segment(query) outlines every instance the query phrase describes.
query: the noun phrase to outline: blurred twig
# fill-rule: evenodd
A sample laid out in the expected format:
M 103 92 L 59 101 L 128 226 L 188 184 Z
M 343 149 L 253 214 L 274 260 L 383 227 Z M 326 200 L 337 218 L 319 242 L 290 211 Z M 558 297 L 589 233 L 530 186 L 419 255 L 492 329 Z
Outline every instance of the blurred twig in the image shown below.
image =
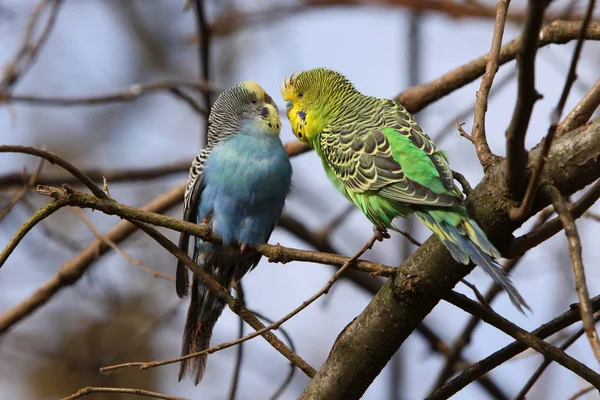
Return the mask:
M 60 4 L 63 0 L 40 0 L 34 8 L 28 22 L 22 42 L 17 53 L 11 62 L 4 67 L 4 73 L 0 83 L 0 101 L 8 93 L 6 93 L 32 65 L 40 49 L 46 41 L 54 25 Z M 46 22 L 39 36 L 36 40 L 33 39 L 34 33 L 39 24 L 40 16 L 45 7 L 50 4 L 50 9 Z
M 543 190 L 545 195 L 550 199 L 563 226 L 565 231 L 569 246 L 569 253 L 571 258 L 574 274 L 577 294 L 580 302 L 580 306 L 581 316 L 585 330 L 587 336 L 597 360 L 600 362 L 600 342 L 595 327 L 591 302 L 587 287 L 584 267 L 582 259 L 582 249 L 580 237 L 574 220 L 561 193 L 554 186 L 545 186 Z
M 79 208 L 69 207 L 83 222 L 98 240 L 100 240 L 114 250 L 126 260 L 133 264 L 138 266 L 156 278 L 161 278 L 172 282 L 176 282 L 174 278 L 150 267 L 141 261 L 132 257 L 124 251 L 113 241 L 109 238 L 101 234 L 94 226 L 84 213 Z
M 387 6 L 393 8 L 406 8 L 415 12 L 434 12 L 453 18 L 494 18 L 496 13 L 494 8 L 479 3 L 475 5 L 457 1 L 393 0 L 305 0 L 297 4 L 270 7 L 262 10 L 250 12 L 231 11 L 223 14 L 214 19 L 210 25 L 214 35 L 228 35 L 238 30 L 257 25 L 281 20 L 285 17 L 293 17 L 302 12 L 308 12 L 331 8 L 337 6 L 345 7 L 352 6 Z M 561 13 L 548 13 L 545 18 L 546 21 L 552 21 L 561 17 L 566 20 L 581 20 L 582 16 L 571 13 L 567 14 Z M 511 21 L 520 23 L 525 20 L 526 14 L 522 11 L 515 11 L 508 14 L 507 19 Z
M 61 400 L 73 400 L 95 393 L 100 393 L 127 394 L 147 397 L 151 397 L 156 399 L 171 400 L 187 400 L 187 399 L 179 397 L 170 396 L 159 393 L 141 389 L 129 388 L 122 388 L 100 387 L 87 387 L 82 389 L 81 389 L 76 393 L 70 396 L 62 398 Z
M 573 84 L 576 79 L 576 70 L 584 40 L 585 32 L 591 20 L 595 4 L 595 0 L 589 0 L 586 14 L 573 54 L 570 66 L 559 102 L 552 113 L 550 126 L 547 134 L 543 141 L 542 154 L 539 158 L 531 175 L 528 186 L 520 207 L 511 209 L 510 218 L 517 220 L 522 218 L 530 212 L 540 182 L 543 169 L 553 140 L 569 94 Z M 518 168 L 518 171 L 511 172 L 521 175 L 525 169 L 525 166 L 519 167 L 511 164 L 510 158 L 508 156 L 509 180 L 514 178 L 510 178 L 511 168 Z M 600 344 L 597 355 L 600 361 Z M 525 136 L 526 124 L 523 131 L 523 141 Z M 516 105 L 519 106 L 519 100 Z M 531 79 L 534 79 L 532 74 Z
M 235 363 L 234 370 L 231 380 L 231 384 L 228 399 L 231 400 L 235 400 L 238 388 L 241 372 L 241 367 L 243 360 L 243 356 L 244 342 L 240 342 L 236 349 L 236 359 Z M 247 307 L 245 300 L 244 290 L 241 281 L 238 281 L 235 286 L 236 290 L 236 296 L 243 306 Z M 242 318 L 239 318 L 238 333 L 238 339 L 243 338 L 244 334 L 244 322 Z M 291 350 L 295 352 L 294 348 Z
M 37 166 L 36 170 L 29 178 L 25 183 L 23 187 L 11 200 L 0 212 L 0 223 L 3 219 L 20 200 L 36 185 L 39 176 L 41 172 L 44 165 L 44 159 L 40 159 Z
M 568 400 L 576 400 L 583 396 L 584 395 L 594 390 L 595 389 L 597 389 L 598 388 L 593 386 L 589 386 L 587 387 L 582 389 L 573 394 Z
M 212 93 L 218 91 L 207 81 L 188 81 L 164 80 L 154 82 L 142 84 L 138 83 L 130 85 L 128 88 L 104 94 L 83 96 L 55 97 L 50 97 L 34 95 L 22 94 L 13 95 L 13 94 L 0 95 L 0 99 L 6 102 L 10 102 L 51 106 L 81 106 L 102 105 L 121 102 L 131 102 L 146 94 L 165 91 L 172 94 L 184 101 L 197 112 L 207 117 L 208 113 L 207 108 L 202 108 L 198 103 L 183 90 L 188 89 L 201 93 Z
M 210 61 L 211 28 L 206 19 L 205 0 L 194 0 L 195 8 L 194 6 L 197 23 L 197 32 L 199 43 L 199 61 L 201 78 L 205 81 L 210 81 Z M 211 95 L 208 91 L 203 93 L 204 101 L 205 110 L 210 110 L 211 106 Z M 206 123 L 203 135 L 203 143 L 206 144 L 208 135 L 208 123 Z

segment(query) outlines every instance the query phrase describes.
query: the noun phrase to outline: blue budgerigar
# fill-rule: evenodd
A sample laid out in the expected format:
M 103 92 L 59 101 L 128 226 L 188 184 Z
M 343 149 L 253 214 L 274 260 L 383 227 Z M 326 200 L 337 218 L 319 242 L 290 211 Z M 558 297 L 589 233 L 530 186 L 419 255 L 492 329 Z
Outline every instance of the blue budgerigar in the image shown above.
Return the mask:
M 228 290 L 250 270 L 258 264 L 261 255 L 245 250 L 247 246 L 255 246 L 268 240 L 281 213 L 290 187 L 292 171 L 291 164 L 279 137 L 281 123 L 277 106 L 269 95 L 256 82 L 244 81 L 222 93 L 213 105 L 208 121 L 208 143 L 195 159 L 191 167 L 184 200 L 183 215 L 185 220 L 211 226 L 214 233 L 222 238 L 223 245 L 209 243 L 195 237 L 193 260 Z M 190 304 L 183 336 L 182 356 L 209 348 L 213 328 L 225 304 L 194 275 L 192 279 Z M 189 372 L 194 376 L 196 386 L 202 378 L 206 363 L 206 355 L 181 362 L 179 381 Z M 177 293 L 181 298 L 187 294 L 189 283 L 188 272 L 181 262 L 177 264 L 176 285 Z M 179 247 L 187 253 L 190 237 L 182 233 Z

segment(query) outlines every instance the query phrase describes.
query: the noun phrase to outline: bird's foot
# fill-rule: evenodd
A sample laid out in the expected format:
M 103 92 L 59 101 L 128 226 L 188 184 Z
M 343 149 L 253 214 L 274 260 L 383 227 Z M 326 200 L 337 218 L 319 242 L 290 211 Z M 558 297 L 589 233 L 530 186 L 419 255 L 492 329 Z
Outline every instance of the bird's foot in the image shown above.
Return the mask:
M 240 246 L 240 254 L 244 254 L 247 248 L 247 244 L 246 243 L 242 243 Z
M 201 223 L 204 225 L 208 225 L 209 223 L 209 222 L 208 218 L 205 218 L 201 220 Z
M 374 233 L 376 236 L 377 241 L 381 242 L 382 241 L 391 237 L 390 235 L 385 228 L 382 228 L 375 226 L 373 228 Z

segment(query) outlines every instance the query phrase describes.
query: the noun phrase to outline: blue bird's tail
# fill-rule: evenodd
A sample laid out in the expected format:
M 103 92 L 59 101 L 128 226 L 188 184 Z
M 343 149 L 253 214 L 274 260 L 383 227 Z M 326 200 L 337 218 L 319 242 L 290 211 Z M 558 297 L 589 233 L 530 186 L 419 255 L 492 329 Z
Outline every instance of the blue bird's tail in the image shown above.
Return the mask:
M 415 215 L 439 238 L 449 251 L 455 260 L 463 264 L 474 263 L 480 267 L 500 286 L 507 292 L 511 301 L 519 311 L 524 312 L 523 308 L 530 309 L 526 302 L 513 284 L 508 274 L 496 261 L 501 255 L 474 220 L 470 218 L 463 207 L 451 207 L 453 208 L 416 211 Z
M 183 356 L 208 349 L 213 329 L 226 304 L 217 295 L 203 285 L 195 275 L 192 281 L 191 299 L 184 331 L 181 355 Z M 207 359 L 207 354 L 182 361 L 180 362 L 179 382 L 188 372 L 193 375 L 195 385 L 198 385 L 203 376 Z

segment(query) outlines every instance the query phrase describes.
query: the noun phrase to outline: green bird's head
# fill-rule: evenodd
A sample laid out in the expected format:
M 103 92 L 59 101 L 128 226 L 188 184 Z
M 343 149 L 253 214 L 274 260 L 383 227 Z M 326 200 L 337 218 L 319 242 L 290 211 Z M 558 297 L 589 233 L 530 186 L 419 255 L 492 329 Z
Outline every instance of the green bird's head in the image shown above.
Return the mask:
M 280 88 L 283 97 L 286 102 L 286 113 L 291 123 L 294 135 L 301 141 L 311 144 L 330 120 L 345 110 L 345 101 L 348 97 L 359 93 L 345 76 L 338 72 L 324 68 L 317 68 L 298 73 L 294 73 L 285 79 Z

